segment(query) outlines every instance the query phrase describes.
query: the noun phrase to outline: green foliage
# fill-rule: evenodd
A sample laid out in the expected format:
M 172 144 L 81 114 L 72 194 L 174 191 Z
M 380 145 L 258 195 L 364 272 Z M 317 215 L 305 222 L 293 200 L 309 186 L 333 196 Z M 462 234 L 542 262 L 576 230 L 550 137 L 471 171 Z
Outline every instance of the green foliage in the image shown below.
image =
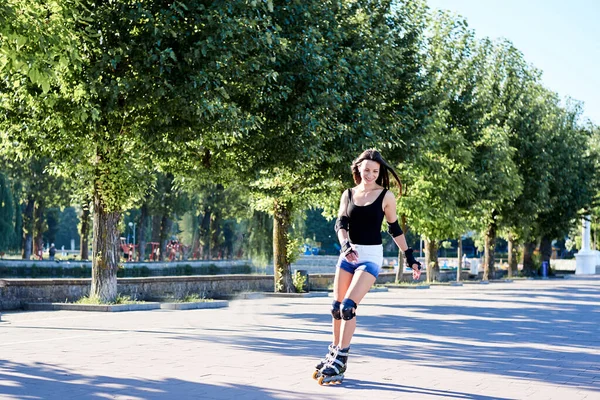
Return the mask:
M 65 247 L 65 249 L 70 249 L 70 240 L 75 240 L 76 249 L 78 248 L 80 243 L 80 237 L 78 229 L 79 219 L 77 214 L 77 210 L 73 207 L 66 207 L 58 214 L 58 228 L 54 242 L 57 249 L 61 249 L 61 245 Z
M 554 132 L 545 150 L 550 155 L 552 162 L 548 169 L 549 178 L 549 197 L 538 216 L 536 227 L 539 235 L 554 238 L 564 237 L 568 234 L 571 227 L 580 222 L 578 217 L 581 210 L 590 208 L 598 189 L 597 167 L 599 155 L 594 148 L 589 146 L 592 132 L 578 125 L 582 105 L 572 102 L 564 109 L 558 109 L 555 113 Z
M 300 256 L 301 252 L 301 246 L 303 241 L 300 237 L 296 236 L 291 233 L 288 233 L 287 236 L 286 254 L 286 258 L 289 264 L 292 264 L 296 262 Z
M 272 240 L 274 204 L 285 204 L 290 215 L 309 209 L 306 223 L 284 228 L 286 269 L 298 253 L 299 236 L 332 246 L 336 241 L 330 224 L 316 214 L 315 208 L 329 219 L 335 215 L 340 192 L 351 184 L 350 163 L 364 148 L 377 147 L 398 170 L 405 185 L 397 205 L 413 231 L 434 241 L 457 237 L 469 230 L 484 232 L 492 225 L 521 242 L 566 235 L 583 210 L 598 216 L 599 128 L 580 124 L 580 105 L 572 101 L 563 107 L 558 96 L 541 86 L 540 74 L 509 41 L 477 40 L 465 21 L 447 14 L 427 15 L 424 1 L 334 1 L 282 3 L 235 0 L 224 2 L 92 1 L 84 0 L 6 0 L 0 7 L 0 147 L 4 175 L 0 175 L 0 250 L 19 247 L 21 234 L 33 234 L 31 220 L 20 213 L 21 203 L 35 203 L 39 214 L 46 208 L 60 208 L 95 200 L 96 214 L 115 212 L 117 217 L 127 209 L 144 203 L 152 213 L 172 219 L 186 244 L 229 256 L 247 253 L 257 264 L 270 264 L 274 258 Z M 56 211 L 46 212 L 49 230 L 46 239 L 68 247 L 71 238 L 78 240 L 78 234 L 68 230 L 78 218 L 69 207 L 56 216 Z M 124 231 L 126 222 L 137 220 L 136 210 L 115 226 Z M 46 270 L 34 267 L 31 273 L 41 277 Z M 179 274 L 192 274 L 192 268 L 180 267 Z
M 449 241 L 442 241 L 441 246 L 441 248 L 447 249 L 451 249 L 452 247 L 452 243 Z
M 126 295 L 118 294 L 114 301 L 110 302 L 106 302 L 102 301 L 99 297 L 91 295 L 85 296 L 74 302 L 74 304 L 95 305 L 107 305 L 130 304 L 139 304 L 143 302 L 131 297 Z
M 292 278 L 293 279 L 293 283 L 297 293 L 299 293 L 306 292 L 305 288 L 306 280 L 307 282 L 307 277 L 303 275 L 298 271 L 296 271 Z
M 466 218 L 465 205 L 472 204 L 477 190 L 476 177 L 472 167 L 475 162 L 475 152 L 472 139 L 468 138 L 468 131 L 472 128 L 473 101 L 476 79 L 473 66 L 473 56 L 476 46 L 473 33 L 464 22 L 441 13 L 430 21 L 430 37 L 426 45 L 427 53 L 423 61 L 424 65 L 421 100 L 415 103 L 421 108 L 419 134 L 412 141 L 411 151 L 401 159 L 395 160 L 404 183 L 404 196 L 398 200 L 398 212 L 406 217 L 411 227 L 432 240 L 458 236 L 466 230 Z
M 244 252 L 257 266 L 265 266 L 271 264 L 273 257 L 273 249 L 272 240 L 273 220 L 266 212 L 254 211 L 250 219 L 242 225 L 247 233 L 244 239 Z
M 200 295 L 196 293 L 189 293 L 185 295 L 185 296 L 178 300 L 178 302 L 183 302 L 181 303 L 190 302 L 207 302 L 214 301 L 211 299 L 207 299 L 204 294 Z

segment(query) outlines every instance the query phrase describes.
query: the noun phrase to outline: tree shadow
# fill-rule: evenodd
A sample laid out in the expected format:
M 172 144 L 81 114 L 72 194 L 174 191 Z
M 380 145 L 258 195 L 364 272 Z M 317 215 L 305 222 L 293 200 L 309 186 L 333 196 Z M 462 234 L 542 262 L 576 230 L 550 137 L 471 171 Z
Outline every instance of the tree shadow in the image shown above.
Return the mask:
M 492 399 L 501 400 L 510 399 L 504 397 L 477 395 L 453 391 L 432 389 L 428 388 L 423 388 L 416 386 L 401 385 L 389 383 L 375 383 L 354 379 L 349 380 L 344 380 L 344 387 L 348 389 L 357 390 L 367 390 L 371 391 L 376 390 L 382 390 L 398 392 L 415 395 L 426 395 L 451 399 L 464 399 L 485 400 Z
M 240 397 L 244 399 L 274 399 L 284 397 L 292 399 L 303 398 L 291 391 L 268 390 L 255 386 L 249 385 L 229 384 L 217 385 L 205 383 L 194 382 L 173 378 L 161 380 L 143 379 L 135 379 L 111 376 L 91 375 L 86 375 L 45 363 L 24 364 L 0 359 L 0 398 L 37 399 L 97 399 L 116 398 L 139 399 L 231 399 Z
M 382 346 L 363 344 L 354 348 L 355 356 L 363 354 L 382 359 L 405 360 L 433 368 L 448 368 L 471 372 L 487 372 L 516 379 L 531 380 L 558 385 L 577 387 L 584 390 L 600 391 L 600 384 L 597 380 L 597 369 L 600 359 L 596 346 L 600 333 L 600 316 L 596 292 L 584 290 L 534 290 L 523 299 L 523 290 L 501 289 L 507 300 L 498 299 L 499 291 L 489 292 L 490 297 L 462 298 L 457 305 L 420 304 L 416 305 L 374 304 L 378 299 L 370 299 L 359 306 L 360 310 L 371 308 L 389 311 L 383 315 L 375 315 L 369 312 L 358 313 L 359 327 L 355 336 L 367 339 L 385 339 L 390 345 Z M 278 337 L 278 333 L 295 330 L 299 319 L 324 328 L 313 333 L 329 334 L 331 317 L 328 313 L 282 313 L 277 316 L 289 320 L 277 326 L 263 326 L 261 338 L 229 337 L 197 338 L 193 340 L 213 340 L 225 342 L 229 345 L 261 352 L 274 352 L 290 356 L 320 356 L 327 343 L 309 339 L 289 341 Z M 521 297 L 515 299 L 513 291 Z

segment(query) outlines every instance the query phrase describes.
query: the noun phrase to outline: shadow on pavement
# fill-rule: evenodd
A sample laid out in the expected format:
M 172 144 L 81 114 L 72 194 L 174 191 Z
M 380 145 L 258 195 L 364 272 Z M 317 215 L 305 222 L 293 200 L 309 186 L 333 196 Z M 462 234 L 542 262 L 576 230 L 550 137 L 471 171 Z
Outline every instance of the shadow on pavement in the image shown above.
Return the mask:
M 544 289 L 528 291 L 526 298 L 523 290 L 503 289 L 491 291 L 473 298 L 461 298 L 457 305 L 435 305 L 435 301 L 414 305 L 373 304 L 379 299 L 369 299 L 359 306 L 357 337 L 387 339 L 391 344 L 385 347 L 363 344 L 354 348 L 355 353 L 384 359 L 405 360 L 430 367 L 494 374 L 527 381 L 532 380 L 555 385 L 571 386 L 586 390 L 600 391 L 597 367 L 600 363 L 600 353 L 596 350 L 600 336 L 600 314 L 598 310 L 598 292 L 590 292 L 587 287 L 580 290 L 576 288 L 553 290 Z M 291 342 L 278 336 L 279 332 L 301 325 L 300 319 L 322 327 L 321 333 L 328 334 L 331 318 L 325 311 L 321 314 L 309 313 L 294 314 L 282 312 L 279 316 L 290 321 L 279 326 L 265 326 L 261 329 L 262 337 L 200 337 L 196 339 L 215 341 L 258 352 L 272 352 L 289 356 L 321 356 L 328 343 L 318 340 L 295 340 Z M 387 315 L 360 315 L 360 311 L 369 307 L 388 310 Z
M 193 382 L 177 379 L 152 380 L 125 378 L 106 376 L 85 375 L 44 363 L 26 364 L 10 362 L 0 359 L 0 398 L 29 399 L 104 399 L 108 398 L 137 399 L 231 399 L 239 398 L 248 399 L 275 399 L 274 393 L 280 394 L 285 393 L 286 398 L 295 398 L 292 392 L 269 391 L 255 386 L 224 384 L 223 386 Z
M 433 389 L 387 383 L 375 383 L 352 379 L 348 379 L 343 382 L 344 388 L 355 390 L 384 390 L 410 394 L 417 395 L 428 395 L 434 397 L 438 397 L 452 399 L 497 400 L 506 400 L 511 398 L 504 398 L 495 396 L 493 397 L 463 393 L 451 391 Z

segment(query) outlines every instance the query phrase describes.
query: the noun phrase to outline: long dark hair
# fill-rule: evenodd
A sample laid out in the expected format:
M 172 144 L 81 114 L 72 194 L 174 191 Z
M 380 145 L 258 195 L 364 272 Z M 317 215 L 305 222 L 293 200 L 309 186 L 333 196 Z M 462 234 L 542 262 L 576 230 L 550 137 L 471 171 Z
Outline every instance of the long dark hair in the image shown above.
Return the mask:
M 390 189 L 390 184 L 389 173 L 391 173 L 395 179 L 399 187 L 400 195 L 402 194 L 402 184 L 400 179 L 393 169 L 383 158 L 377 150 L 373 149 L 368 149 L 362 153 L 352 162 L 351 169 L 354 181 L 357 185 L 361 183 L 361 179 L 359 170 L 359 166 L 363 161 L 368 160 L 376 162 L 380 165 L 380 171 L 376 183 L 386 189 Z

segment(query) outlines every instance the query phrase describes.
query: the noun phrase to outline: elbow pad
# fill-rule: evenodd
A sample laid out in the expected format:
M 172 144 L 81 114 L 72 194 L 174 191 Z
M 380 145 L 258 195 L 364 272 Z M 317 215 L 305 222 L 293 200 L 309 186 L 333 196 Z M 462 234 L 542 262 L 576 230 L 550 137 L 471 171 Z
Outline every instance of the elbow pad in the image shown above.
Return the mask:
M 401 235 L 404 233 L 403 232 L 398 222 L 398 220 L 396 220 L 396 221 L 392 223 L 388 223 L 388 232 L 392 237 L 396 237 Z
M 349 225 L 349 217 L 345 216 L 342 216 L 337 218 L 335 226 L 335 230 L 336 234 L 341 229 L 348 231 Z

